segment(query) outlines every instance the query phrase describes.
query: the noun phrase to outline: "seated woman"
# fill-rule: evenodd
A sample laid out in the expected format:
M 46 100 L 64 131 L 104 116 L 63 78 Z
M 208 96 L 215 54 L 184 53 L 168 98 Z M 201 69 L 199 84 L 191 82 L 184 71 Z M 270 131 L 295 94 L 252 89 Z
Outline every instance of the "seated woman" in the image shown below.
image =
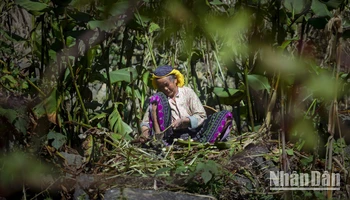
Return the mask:
M 188 139 L 189 137 L 195 141 L 202 142 L 208 142 L 213 143 L 218 140 L 225 141 L 229 135 L 232 128 L 232 113 L 228 111 L 221 111 L 207 117 L 205 110 L 198 97 L 194 91 L 191 88 L 184 86 L 184 77 L 178 70 L 174 69 L 170 66 L 161 66 L 156 69 L 152 77 L 152 86 L 159 91 L 150 98 L 149 106 L 145 114 L 141 125 L 142 133 L 142 137 L 148 139 L 151 137 L 156 136 L 163 139 L 166 144 L 172 144 L 173 140 L 176 138 Z

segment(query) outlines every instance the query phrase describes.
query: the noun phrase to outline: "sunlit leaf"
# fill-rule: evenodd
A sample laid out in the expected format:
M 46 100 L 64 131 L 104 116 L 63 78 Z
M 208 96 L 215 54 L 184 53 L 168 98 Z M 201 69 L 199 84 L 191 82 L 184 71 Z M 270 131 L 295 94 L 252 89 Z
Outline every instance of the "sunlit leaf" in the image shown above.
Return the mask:
M 123 81 L 130 82 L 130 72 L 132 72 L 133 77 L 132 77 L 134 81 L 136 79 L 138 75 L 136 69 L 132 68 L 124 68 L 115 71 L 109 72 L 110 78 L 110 80 L 112 84 L 118 82 Z M 107 78 L 107 74 L 105 73 L 103 73 L 104 77 Z
M 19 83 L 17 81 L 13 76 L 9 75 L 5 75 L 1 77 L 1 81 L 2 80 L 9 83 L 11 87 L 17 87 L 15 86 Z
M 242 91 L 237 89 L 229 88 L 225 88 L 215 87 L 213 91 L 217 96 L 222 97 L 230 97 L 238 93 L 242 93 Z
M 250 74 L 248 76 L 247 74 L 248 80 L 248 84 L 255 90 L 265 90 L 269 91 L 271 87 L 268 81 L 267 77 L 261 76 L 263 75 Z
M 152 32 L 160 30 L 160 29 L 159 25 L 153 22 L 152 21 L 149 28 L 149 32 L 152 33 Z
M 286 149 L 286 151 L 287 155 L 291 156 L 295 154 L 294 153 L 293 149 Z
M 89 120 L 92 121 L 96 119 L 101 119 L 106 117 L 106 113 L 102 113 L 104 112 L 101 113 L 96 115 Z

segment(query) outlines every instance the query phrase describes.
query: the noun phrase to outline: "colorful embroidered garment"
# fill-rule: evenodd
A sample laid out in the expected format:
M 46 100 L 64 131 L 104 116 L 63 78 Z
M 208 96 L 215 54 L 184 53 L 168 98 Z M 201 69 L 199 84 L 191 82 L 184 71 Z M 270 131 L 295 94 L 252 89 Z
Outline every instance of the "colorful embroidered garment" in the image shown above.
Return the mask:
M 151 104 L 156 103 L 157 105 L 157 118 L 160 129 L 160 131 L 164 131 L 165 129 L 171 125 L 171 110 L 169 106 L 168 99 L 164 93 L 159 92 L 155 94 L 150 98 L 150 105 L 153 105 Z M 170 127 L 164 134 L 164 139 L 169 137 L 172 133 L 172 129 Z M 149 126 L 152 127 L 153 127 L 153 123 L 154 124 L 152 119 L 151 112 L 149 112 Z M 153 130 L 154 129 L 150 128 L 150 135 L 152 136 L 154 135 Z
M 209 116 L 200 126 L 195 129 L 184 129 L 174 132 L 170 127 L 164 134 L 163 139 L 166 144 L 171 144 L 174 138 L 180 138 L 187 139 L 190 135 L 194 140 L 205 143 L 206 142 L 213 143 L 216 141 L 224 141 L 228 138 L 230 131 L 232 127 L 232 121 L 233 117 L 231 112 L 227 111 L 221 111 Z M 157 118 L 160 130 L 163 131 L 171 125 L 171 109 L 169 104 L 168 99 L 164 93 L 158 92 L 150 98 L 150 106 L 153 102 L 157 104 Z M 151 113 L 149 115 L 149 126 L 153 127 L 153 123 Z M 150 129 L 150 136 L 154 135 L 153 128 Z

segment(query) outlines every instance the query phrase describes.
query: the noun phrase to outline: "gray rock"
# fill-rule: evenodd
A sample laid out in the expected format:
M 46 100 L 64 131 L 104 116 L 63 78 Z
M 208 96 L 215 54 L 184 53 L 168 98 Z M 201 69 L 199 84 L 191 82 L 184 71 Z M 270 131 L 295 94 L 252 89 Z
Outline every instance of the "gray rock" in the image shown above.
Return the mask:
M 111 199 L 118 199 L 139 200 L 151 200 L 155 199 L 160 200 L 170 200 L 168 199 L 177 200 L 198 200 L 211 199 L 215 199 L 214 197 L 202 195 L 198 195 L 181 193 L 168 191 L 146 190 L 134 188 L 114 188 L 116 189 L 111 189 L 106 191 L 104 197 L 104 199 L 108 200 Z

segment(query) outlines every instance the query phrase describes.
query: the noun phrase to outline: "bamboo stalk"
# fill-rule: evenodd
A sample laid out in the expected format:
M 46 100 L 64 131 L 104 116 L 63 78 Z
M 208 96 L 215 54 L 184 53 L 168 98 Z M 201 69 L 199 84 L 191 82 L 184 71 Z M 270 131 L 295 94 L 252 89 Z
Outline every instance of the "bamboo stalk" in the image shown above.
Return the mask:
M 245 78 L 246 91 L 248 107 L 249 114 L 250 120 L 252 131 L 253 132 L 255 131 L 254 124 L 254 118 L 253 114 L 252 105 L 251 99 L 249 86 L 248 79 L 248 69 L 246 66 L 244 74 Z

